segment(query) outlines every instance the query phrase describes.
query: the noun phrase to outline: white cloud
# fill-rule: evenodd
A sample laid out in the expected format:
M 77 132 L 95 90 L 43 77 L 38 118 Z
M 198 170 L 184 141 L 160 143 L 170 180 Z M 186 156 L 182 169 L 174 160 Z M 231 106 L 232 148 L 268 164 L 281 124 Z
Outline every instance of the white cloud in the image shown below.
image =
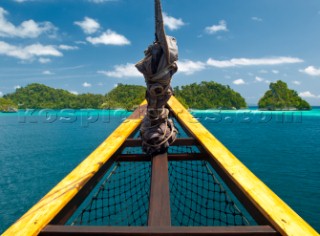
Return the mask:
M 15 91 L 16 89 L 20 89 L 22 87 L 19 85 L 15 85 L 14 87 Z
M 90 87 L 93 86 L 89 83 L 85 82 L 81 85 L 84 87 Z
M 290 57 L 275 57 L 273 58 L 258 58 L 254 59 L 244 58 L 236 58 L 229 60 L 222 60 L 224 61 L 217 60 L 210 58 L 208 59 L 207 64 L 214 67 L 223 68 L 233 67 L 244 66 L 251 66 L 272 65 L 276 65 L 287 64 L 298 63 L 303 62 L 303 60 L 298 58 Z
M 304 92 L 299 93 L 299 97 L 300 96 L 304 98 L 316 98 L 319 96 L 315 95 L 309 91 L 306 91 Z
M 185 25 L 185 24 L 181 18 L 178 19 L 173 17 L 169 16 L 164 12 L 163 15 L 163 19 L 165 27 L 166 26 L 171 30 L 176 30 L 180 28 Z
M 262 22 L 264 20 L 260 19 L 262 18 L 256 17 L 255 16 L 250 18 L 254 21 Z
M 113 2 L 118 0 L 88 0 L 88 2 L 96 3 L 96 4 L 108 2 Z
M 76 44 L 80 44 L 85 45 L 87 44 L 87 42 L 78 40 L 79 41 L 75 41 Z
M 228 31 L 227 26 L 227 25 L 226 21 L 222 20 L 220 20 L 218 25 L 214 25 L 206 27 L 205 30 L 207 33 L 212 34 L 213 34 L 220 31 Z
M 266 70 L 260 70 L 259 73 L 266 74 L 269 72 Z
M 45 64 L 51 62 L 51 59 L 47 58 L 41 58 L 43 57 L 39 58 L 39 62 L 42 64 Z
M 14 0 L 15 2 L 20 3 L 31 1 L 34 1 L 32 0 Z
M 27 52 L 33 55 L 38 56 L 44 56 L 42 55 L 51 56 L 60 56 L 64 55 L 53 46 L 51 45 L 33 44 L 28 46 L 27 46 L 24 48 L 26 52 Z
M 272 73 L 277 74 L 279 74 L 279 71 L 277 70 L 272 70 Z
M 2 97 L 3 96 L 3 92 L 0 91 L 0 97 Z
M 254 82 L 258 83 L 263 82 L 267 84 L 270 84 L 272 82 L 270 80 L 257 76 L 256 75 Z
M 238 80 L 234 80 L 233 83 L 233 84 L 237 85 L 241 85 L 245 84 L 245 81 L 242 79 L 236 79 Z
M 48 70 L 44 71 L 43 70 L 42 74 L 47 75 L 53 75 L 54 73 Z
M 57 28 L 50 22 L 42 22 L 38 23 L 33 20 L 30 20 L 24 21 L 18 26 L 13 25 L 12 23 L 7 20 L 5 16 L 9 13 L 1 7 L 0 8 L 0 37 L 10 37 L 31 38 L 35 38 L 39 36 L 44 33 L 51 33 L 52 35 L 56 33 Z
M 0 54 L 8 56 L 17 58 L 23 60 L 31 60 L 35 58 L 35 57 L 50 56 L 59 57 L 64 55 L 54 47 L 56 46 L 49 45 L 45 45 L 39 44 L 39 43 L 26 46 L 25 47 L 15 46 L 2 41 L 0 41 Z
M 58 49 L 59 47 L 59 49 L 68 51 L 69 50 L 76 50 L 80 48 L 76 46 L 63 45 L 59 45 Z
M 109 77 L 119 78 L 138 77 L 142 77 L 142 75 L 136 68 L 134 64 L 128 63 L 124 65 L 118 65 L 114 66 L 114 70 L 110 71 L 98 71 L 98 73 L 105 75 Z
M 263 82 L 265 80 L 263 78 L 256 76 L 255 79 L 255 81 L 259 82 Z
M 76 95 L 80 94 L 76 91 L 68 91 L 71 93 L 75 95 Z
M 74 22 L 74 24 L 80 26 L 84 32 L 84 33 L 89 34 L 90 34 L 94 33 L 98 31 L 100 27 L 100 24 L 92 18 L 86 17 L 85 16 L 84 21 L 78 21 Z
M 301 85 L 301 82 L 299 81 L 293 81 L 292 83 L 296 85 Z
M 302 60 L 298 58 L 280 57 L 276 58 L 271 58 L 251 59 L 241 58 L 237 59 L 233 59 L 225 61 L 219 61 L 209 58 L 207 62 L 196 61 L 188 60 L 181 60 L 177 62 L 178 66 L 178 73 L 189 75 L 193 74 L 197 72 L 202 71 L 208 68 L 208 66 L 223 68 L 233 67 L 240 66 L 268 65 L 275 65 L 289 63 L 295 63 L 302 62 Z M 135 67 L 135 65 L 130 63 L 126 63 L 128 64 L 114 66 L 114 70 L 106 71 L 98 71 L 98 73 L 103 74 L 109 77 L 121 78 L 128 77 L 140 77 L 141 75 Z M 266 82 L 264 78 L 259 77 L 255 77 L 255 82 L 261 82 L 265 81 Z M 251 72 L 249 76 L 254 76 Z M 277 73 L 274 70 L 273 73 Z
M 206 64 L 202 62 L 198 61 L 184 60 L 182 61 L 178 61 L 178 71 L 179 73 L 183 73 L 187 75 L 190 75 L 196 72 L 204 70 L 206 68 Z
M 266 84 L 270 84 L 272 82 L 270 80 L 266 80 L 264 81 Z
M 131 43 L 125 36 L 118 34 L 115 32 L 109 29 L 108 30 L 98 37 L 87 37 L 86 40 L 94 45 L 98 44 L 113 45 L 119 46 L 126 45 L 130 45 Z
M 320 76 L 320 68 L 315 68 L 314 66 L 310 66 L 302 70 L 298 70 L 302 73 L 303 73 L 307 74 L 311 76 Z

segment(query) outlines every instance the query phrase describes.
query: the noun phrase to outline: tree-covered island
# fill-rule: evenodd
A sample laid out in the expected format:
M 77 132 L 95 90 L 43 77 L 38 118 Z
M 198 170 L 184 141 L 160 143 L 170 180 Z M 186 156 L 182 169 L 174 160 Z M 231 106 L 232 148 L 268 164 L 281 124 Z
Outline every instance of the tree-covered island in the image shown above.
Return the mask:
M 18 107 L 17 104 L 16 104 L 12 101 L 8 99 L 2 98 L 0 98 L 0 111 L 3 112 L 16 112 Z
M 239 109 L 248 107 L 245 100 L 241 95 L 233 90 L 227 85 L 222 85 L 213 81 L 207 82 L 204 81 L 199 84 L 194 83 L 189 85 L 174 88 L 175 95 L 180 102 L 184 105 L 189 108 L 198 109 Z
M 21 109 L 31 108 L 36 109 L 62 109 L 66 108 L 77 109 L 85 108 L 100 109 L 112 109 L 123 108 L 128 110 L 132 110 L 144 100 L 146 90 L 144 86 L 117 84 L 119 85 L 104 95 L 87 93 L 77 95 L 62 89 L 55 89 L 42 84 L 34 83 L 18 89 L 13 93 L 5 95 L 0 100 L 0 111 L 7 112 L 14 112 L 18 107 Z M 231 89 L 228 85 L 222 85 L 212 81 L 210 82 L 202 82 L 199 84 L 194 83 L 192 84 L 174 88 L 174 94 L 186 108 L 200 109 L 238 109 L 247 107 L 245 100 L 240 94 Z M 270 88 L 258 102 L 259 109 L 268 110 L 306 110 L 311 109 L 309 103 L 299 97 L 296 91 L 290 90 L 285 82 L 279 80 L 275 83 L 271 83 L 269 87 Z
M 293 90 L 290 90 L 285 82 L 279 80 L 275 83 L 270 83 L 269 88 L 270 88 L 259 101 L 258 104 L 259 109 L 264 110 L 309 110 L 312 108 L 311 107 L 308 102 L 304 100 L 300 97 L 299 96 L 297 92 Z
M 18 89 L 13 93 L 4 95 L 5 99 L 12 101 L 13 104 L 19 105 L 20 110 L 29 108 L 36 109 L 62 109 L 66 108 L 77 109 L 87 108 L 94 109 L 102 109 L 100 108 L 109 109 L 122 108 L 130 110 L 134 108 L 134 106 L 138 105 L 144 100 L 145 88 L 142 86 L 128 85 L 118 84 L 118 86 L 105 95 L 87 93 L 78 95 L 62 89 L 55 89 L 42 84 L 34 83 Z
M 132 110 L 144 100 L 146 89 L 144 86 L 117 84 L 119 85 L 104 95 L 98 94 L 89 94 L 91 93 L 77 95 L 62 89 L 55 89 L 42 84 L 34 83 L 18 89 L 13 93 L 4 95 L 4 99 L 11 102 L 16 107 L 23 109 L 31 108 L 36 109 L 62 109 L 66 108 L 77 109 L 85 108 L 100 109 L 112 109 L 123 108 L 128 110 Z M 202 82 L 199 84 L 193 84 L 174 88 L 175 96 L 187 107 L 197 109 L 237 109 L 247 107 L 245 100 L 240 94 L 232 90 L 229 86 L 225 86 L 214 82 Z
M 137 106 L 143 101 L 145 97 L 146 89 L 144 86 L 118 84 L 116 88 L 112 89 L 110 92 L 105 95 L 105 100 L 103 104 L 102 103 L 101 108 L 106 109 L 123 108 L 127 110 L 132 110 Z
M 61 89 L 55 89 L 42 84 L 32 83 L 24 87 L 18 88 L 15 92 L 10 94 L 4 95 L 4 98 L 9 99 L 19 106 L 19 109 L 25 109 L 29 108 L 36 109 L 59 109 L 70 108 L 74 109 L 85 108 L 97 108 L 103 103 L 105 99 L 103 95 L 89 94 L 83 94 L 77 95 L 73 94 L 68 91 Z

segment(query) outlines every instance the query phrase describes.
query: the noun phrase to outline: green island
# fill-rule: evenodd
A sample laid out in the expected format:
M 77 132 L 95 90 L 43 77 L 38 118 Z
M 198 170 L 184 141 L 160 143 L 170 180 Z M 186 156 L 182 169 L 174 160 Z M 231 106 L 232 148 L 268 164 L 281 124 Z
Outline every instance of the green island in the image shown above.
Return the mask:
M 145 98 L 146 88 L 143 86 L 118 84 L 118 86 L 105 95 L 105 99 L 104 103 L 100 106 L 100 108 L 105 109 L 109 109 L 122 108 L 128 110 L 132 110 L 138 106 L 144 99 Z
M 278 81 L 274 83 L 270 83 L 269 88 L 270 88 L 259 101 L 258 104 L 258 108 L 262 110 L 310 110 L 311 108 L 310 104 L 306 101 L 301 98 L 296 91 L 292 90 L 289 89 L 286 83 L 280 80 L 278 80 Z
M 36 109 L 62 109 L 66 108 L 77 109 L 83 108 L 102 109 L 114 109 L 121 108 L 129 110 L 133 109 L 143 101 L 145 97 L 146 88 L 143 86 L 120 84 L 109 92 L 104 95 L 98 94 L 91 94 L 89 93 L 76 95 L 62 89 L 55 89 L 42 84 L 34 83 L 18 89 L 13 93 L 4 95 L 4 99 L 17 107 L 21 109 L 31 108 Z M 214 82 L 202 82 L 199 84 L 193 84 L 174 88 L 174 92 L 176 96 L 187 108 L 202 109 L 237 109 L 247 107 L 245 100 L 240 94 L 232 90 L 229 86 L 225 86 Z
M 189 85 L 174 88 L 174 92 L 176 97 L 182 104 L 188 108 L 197 109 L 239 109 L 248 107 L 245 100 L 241 95 L 233 90 L 227 85 L 222 85 L 213 81 L 207 82 L 204 81 L 199 84 L 194 83 Z
M 19 109 L 25 109 L 29 108 L 36 109 L 62 109 L 66 108 L 77 109 L 85 108 L 96 109 L 109 109 L 122 108 L 130 110 L 134 108 L 134 106 L 138 105 L 143 101 L 145 93 L 145 88 L 142 86 L 128 85 L 118 84 L 118 86 L 105 95 L 88 93 L 76 95 L 66 90 L 60 89 L 55 89 L 42 84 L 34 83 L 18 89 L 13 93 L 4 95 L 4 98 L 19 107 Z
M 5 112 L 16 112 L 18 107 L 17 104 L 12 101 L 8 99 L 2 98 L 0 98 L 0 111 Z
M 76 95 L 66 90 L 60 89 L 55 89 L 42 84 L 34 83 L 18 89 L 13 93 L 4 95 L 0 100 L 0 111 L 5 112 L 14 112 L 18 109 L 25 109 L 29 108 L 38 109 L 62 109 L 66 108 L 77 109 L 89 108 L 94 109 L 113 109 L 122 108 L 128 110 L 132 110 L 144 100 L 146 89 L 144 86 L 120 84 L 109 92 L 104 95 L 100 94 L 93 94 L 89 93 Z M 239 109 L 247 107 L 246 101 L 239 93 L 234 91 L 227 85 L 222 85 L 213 81 L 207 82 L 204 81 L 199 84 L 195 83 L 174 88 L 174 93 L 177 98 L 186 108 L 199 109 Z M 312 108 L 307 102 L 299 97 L 296 91 L 290 90 L 285 82 L 279 80 L 275 83 L 270 84 L 270 88 L 259 101 L 258 105 L 260 110 L 308 110 Z
M 45 109 L 43 108 L 52 109 L 58 109 L 71 108 L 75 109 L 80 108 L 96 108 L 100 106 L 104 100 L 104 96 L 102 95 L 86 94 L 76 95 L 62 89 L 55 89 L 42 84 L 33 83 L 23 87 L 19 88 L 13 93 L 4 95 L 4 99 L 5 98 L 10 100 L 19 106 L 19 109 L 24 109 L 28 108 L 37 109 Z

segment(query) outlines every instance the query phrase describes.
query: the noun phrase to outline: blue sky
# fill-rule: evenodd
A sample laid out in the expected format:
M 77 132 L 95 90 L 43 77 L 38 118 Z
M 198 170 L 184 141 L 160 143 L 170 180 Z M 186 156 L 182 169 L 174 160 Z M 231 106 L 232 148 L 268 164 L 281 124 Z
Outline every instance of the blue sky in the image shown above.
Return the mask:
M 268 88 L 269 83 L 281 79 L 313 105 L 320 105 L 320 0 L 199 0 L 162 0 L 167 34 L 176 37 L 179 45 L 179 70 L 172 82 L 173 86 L 212 80 L 229 86 L 243 95 L 249 104 L 255 104 Z M 35 82 L 42 83 L 55 88 L 62 88 L 74 93 L 99 93 L 104 94 L 112 89 L 118 83 L 144 85 L 144 78 L 134 69 L 134 64 L 143 58 L 143 51 L 154 39 L 154 11 L 153 0 L 0 0 L 0 96 L 7 93 L 14 92 L 16 88 Z

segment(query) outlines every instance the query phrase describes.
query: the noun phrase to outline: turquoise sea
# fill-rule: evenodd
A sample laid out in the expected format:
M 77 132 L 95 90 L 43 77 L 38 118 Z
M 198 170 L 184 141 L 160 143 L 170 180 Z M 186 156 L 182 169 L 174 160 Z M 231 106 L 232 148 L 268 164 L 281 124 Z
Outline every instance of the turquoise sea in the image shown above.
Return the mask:
M 52 188 L 101 143 L 130 113 L 122 110 L 114 111 L 86 110 L 53 110 L 35 111 L 29 110 L 11 114 L 0 113 L 0 233 L 2 232 L 25 212 Z M 303 218 L 320 233 L 320 144 L 320 108 L 316 107 L 312 111 L 294 112 L 261 112 L 253 108 L 240 111 L 218 111 L 214 110 L 202 111 L 192 111 L 193 115 L 201 122 L 251 170 Z

